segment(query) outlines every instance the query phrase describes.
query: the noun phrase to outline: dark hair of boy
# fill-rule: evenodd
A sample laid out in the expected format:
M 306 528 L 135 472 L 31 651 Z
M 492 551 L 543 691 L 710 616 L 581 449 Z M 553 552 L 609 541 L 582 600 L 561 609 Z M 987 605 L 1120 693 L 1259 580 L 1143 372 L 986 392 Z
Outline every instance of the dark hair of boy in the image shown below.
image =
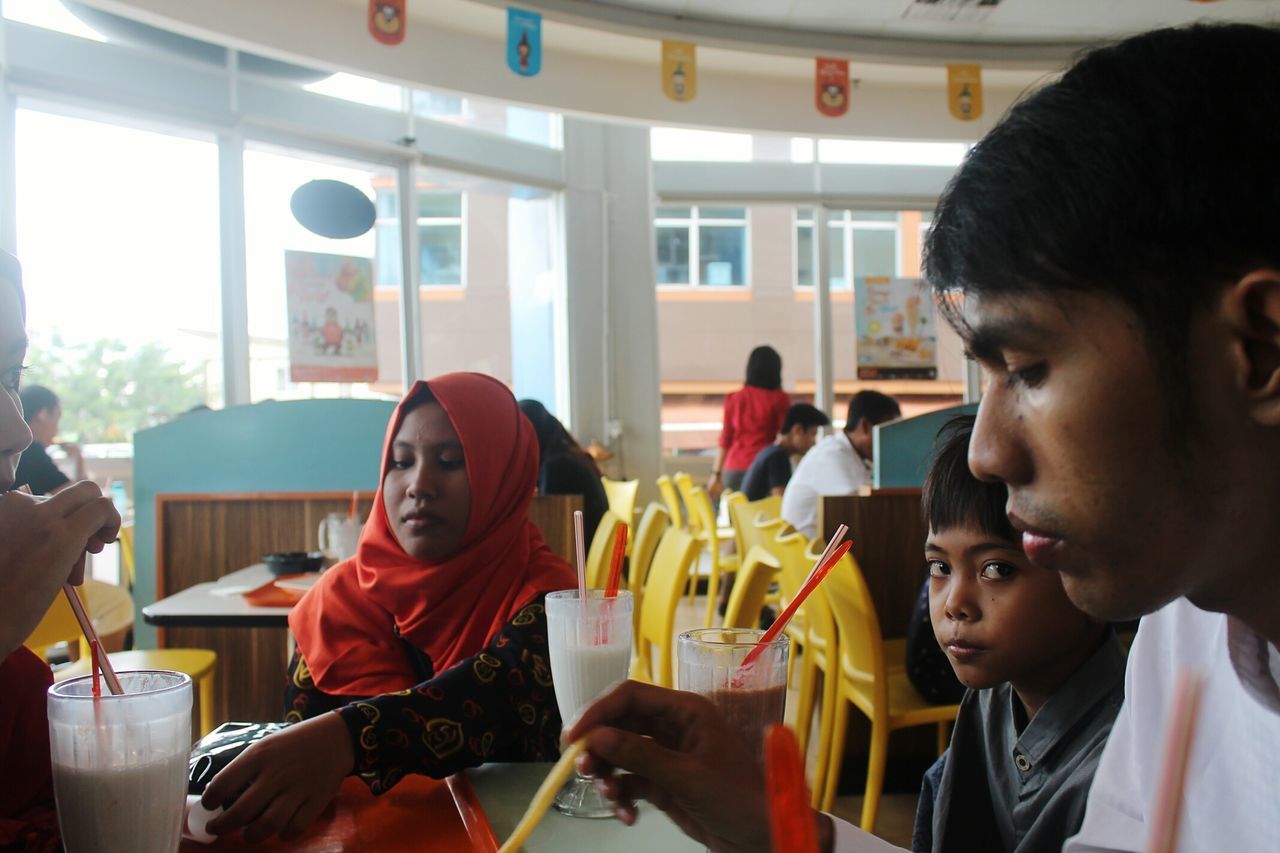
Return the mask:
M 943 426 L 935 440 L 932 459 L 922 487 L 922 509 L 926 523 L 932 531 L 961 527 L 977 528 L 1011 542 L 1020 542 L 1020 536 L 1012 526 L 1006 513 L 1007 489 L 1003 483 L 981 481 L 975 478 L 968 465 L 969 442 L 976 419 L 971 415 L 960 415 L 950 420 Z
M 782 359 L 778 352 L 770 346 L 762 345 L 752 350 L 747 361 L 745 383 L 747 385 L 769 390 L 777 390 L 781 388 Z
M 876 391 L 864 390 L 856 393 L 849 401 L 844 431 L 853 432 L 864 417 L 872 427 L 901 416 L 900 406 L 894 398 Z
M 1166 384 L 1172 422 L 1185 426 L 1187 407 L 1180 404 L 1192 313 L 1209 304 L 1221 288 L 1252 268 L 1280 263 L 1280 121 L 1280 29 L 1230 24 L 1157 30 L 1086 55 L 1056 82 L 1019 102 L 972 151 L 939 200 L 924 252 L 925 275 L 937 292 L 957 291 L 985 296 L 1038 291 L 1096 292 L 1118 299 L 1133 311 Z M 964 331 L 956 300 L 939 300 L 954 325 Z M 1226 77 L 1254 81 L 1246 88 L 1222 87 Z M 1169 74 L 1170 57 L 1195 57 Z M 976 355 L 983 342 L 969 341 Z
M 58 407 L 59 399 L 56 394 L 47 387 L 36 385 L 31 385 L 22 387 L 20 394 L 25 419 L 29 422 L 43 411 L 52 411 Z
M 805 403 L 792 404 L 786 413 L 780 432 L 784 434 L 789 433 L 793 426 L 799 425 L 806 429 L 830 425 L 830 420 L 827 415 L 813 405 Z

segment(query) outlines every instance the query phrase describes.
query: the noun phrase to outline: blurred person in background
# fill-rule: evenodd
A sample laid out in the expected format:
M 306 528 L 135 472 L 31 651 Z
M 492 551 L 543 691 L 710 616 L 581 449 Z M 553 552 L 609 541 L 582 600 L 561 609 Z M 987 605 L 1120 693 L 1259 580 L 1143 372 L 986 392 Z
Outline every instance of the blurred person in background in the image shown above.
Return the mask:
M 781 389 L 782 360 L 778 352 L 768 345 L 754 348 L 748 358 L 744 387 L 726 397 L 718 448 L 706 490 L 714 502 L 725 489 L 740 490 L 747 471 L 757 454 L 772 443 L 782 428 L 784 418 L 791 403 L 789 396 Z
M 88 479 L 83 455 L 78 445 L 66 442 L 57 442 L 62 412 L 60 401 L 56 394 L 45 386 L 33 385 L 22 389 L 21 398 L 24 416 L 32 435 L 32 444 L 21 456 L 16 473 L 15 487 L 28 486 L 33 494 L 42 495 L 53 494 L 65 488 L 73 482 Z M 56 443 L 74 465 L 74 477 L 68 477 L 50 458 L 48 448 Z
M 583 506 L 585 543 L 588 548 L 608 504 L 601 479 L 602 473 L 595 460 L 554 416 L 538 400 L 524 399 L 519 402 L 519 407 L 533 425 L 536 434 L 539 452 L 538 493 L 544 495 L 577 495 L 583 498 Z M 624 519 L 629 525 L 632 519 Z

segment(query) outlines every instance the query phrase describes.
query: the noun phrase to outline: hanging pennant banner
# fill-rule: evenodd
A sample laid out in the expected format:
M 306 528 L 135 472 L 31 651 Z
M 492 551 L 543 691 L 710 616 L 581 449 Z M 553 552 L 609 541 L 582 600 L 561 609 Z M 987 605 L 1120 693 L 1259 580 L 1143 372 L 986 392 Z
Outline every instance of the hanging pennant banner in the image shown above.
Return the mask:
M 696 45 L 690 42 L 663 40 L 662 45 L 662 82 L 663 90 L 667 97 L 675 101 L 683 102 L 692 100 L 697 94 Z
M 948 78 L 948 100 L 950 112 L 955 118 L 962 120 L 974 120 L 980 117 L 983 111 L 983 97 L 981 75 L 981 66 L 976 64 L 949 64 L 947 68 Z
M 508 7 L 507 63 L 511 71 L 522 76 L 536 76 L 541 70 L 541 14 L 512 7 Z
M 407 0 L 369 0 L 368 30 L 375 39 L 387 45 L 396 45 L 402 42 L 404 38 L 406 21 L 405 8 Z
M 847 60 L 832 59 L 818 57 L 816 61 L 815 90 L 816 106 L 819 112 L 827 116 L 838 117 L 846 114 L 849 104 L 849 89 L 850 79 L 849 64 Z

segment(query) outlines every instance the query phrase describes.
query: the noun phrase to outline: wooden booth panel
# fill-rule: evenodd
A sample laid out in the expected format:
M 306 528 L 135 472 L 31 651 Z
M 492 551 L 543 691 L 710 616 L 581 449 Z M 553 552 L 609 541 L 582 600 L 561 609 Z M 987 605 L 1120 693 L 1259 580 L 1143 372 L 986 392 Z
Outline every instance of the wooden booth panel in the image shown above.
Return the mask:
M 303 493 L 299 494 L 227 494 L 161 495 L 157 497 L 157 589 L 159 598 L 217 578 L 259 561 L 264 554 L 275 551 L 316 550 L 320 521 L 330 512 L 348 512 L 350 493 Z M 159 630 L 160 646 L 214 649 L 219 659 L 214 708 L 218 721 L 277 721 L 282 715 L 287 662 L 288 631 L 283 628 L 243 628 L 170 627 Z M 529 513 L 552 550 L 573 561 L 573 511 L 581 507 L 581 498 L 574 496 L 536 496 Z M 358 517 L 367 518 L 375 493 L 359 493 Z

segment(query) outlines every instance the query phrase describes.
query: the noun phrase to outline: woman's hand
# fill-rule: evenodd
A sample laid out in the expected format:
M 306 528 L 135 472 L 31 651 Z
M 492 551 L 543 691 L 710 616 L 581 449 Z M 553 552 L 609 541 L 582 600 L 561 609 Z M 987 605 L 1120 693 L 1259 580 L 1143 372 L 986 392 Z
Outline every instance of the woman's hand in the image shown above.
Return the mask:
M 25 640 L 40 621 L 63 585 L 83 583 L 85 552 L 97 553 L 118 536 L 120 517 L 111 501 L 92 482 L 78 482 L 51 497 L 37 496 L 19 492 L 0 492 L 0 658 L 6 656 Z
M 706 488 L 707 493 L 713 501 L 717 501 L 724 490 L 721 473 L 713 472 L 708 480 Z
M 349 730 L 338 712 L 331 712 L 293 725 L 250 746 L 212 780 L 202 796 L 202 803 L 207 810 L 223 806 L 226 810 L 207 825 L 210 834 L 223 835 L 243 827 L 244 841 L 252 843 L 279 834 L 283 840 L 298 838 L 333 799 L 346 776 L 351 773 L 355 760 Z

